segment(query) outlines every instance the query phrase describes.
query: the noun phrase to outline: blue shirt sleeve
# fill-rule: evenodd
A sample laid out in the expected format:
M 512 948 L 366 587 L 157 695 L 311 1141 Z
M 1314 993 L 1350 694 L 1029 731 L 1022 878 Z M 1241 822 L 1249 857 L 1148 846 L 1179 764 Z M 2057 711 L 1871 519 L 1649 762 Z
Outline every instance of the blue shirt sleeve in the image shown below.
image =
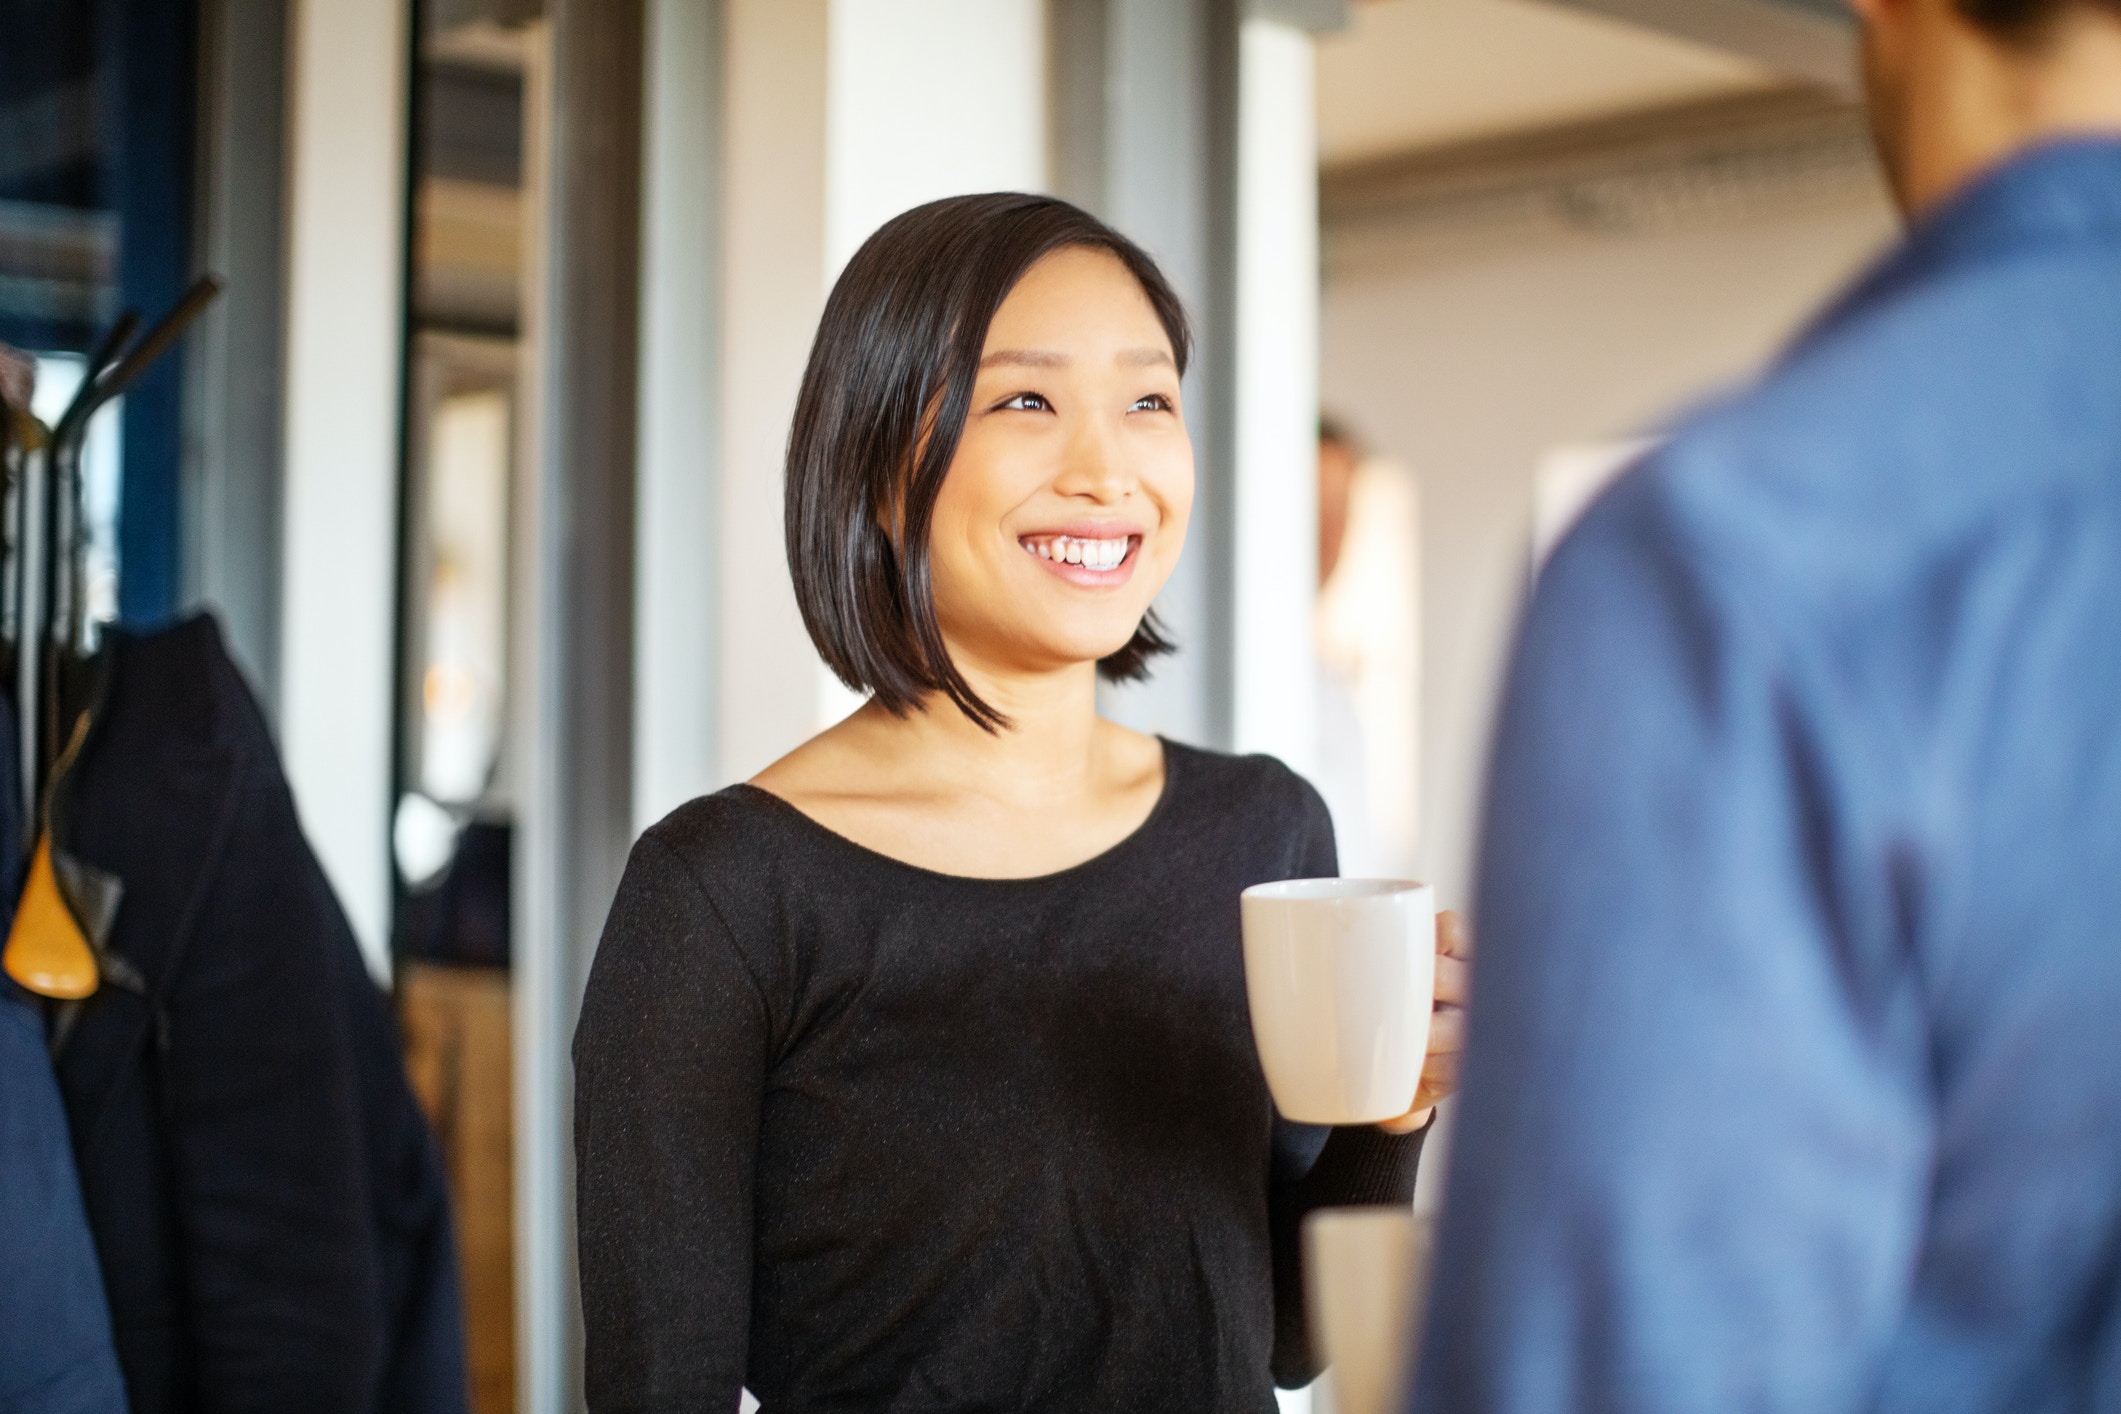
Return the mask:
M 1836 1411 L 1862 1407 L 1902 1308 L 1923 1219 L 1932 1141 L 1923 1011 L 1893 892 L 1895 842 L 1869 809 L 1882 767 L 1859 717 L 1836 707 L 1830 676 L 1791 650 L 1774 585 L 1700 545 L 1654 464 L 1627 476 L 1555 555 L 1527 613 L 1499 720 L 1482 841 L 1469 1058 L 1414 1408 L 1423 1411 Z
M 114 1350 L 102 1280 L 84 1212 L 61 1098 L 48 1061 L 42 1024 L 32 1004 L 11 983 L 0 978 L 0 1274 L 0 1414 L 124 1414 L 127 1403 Z

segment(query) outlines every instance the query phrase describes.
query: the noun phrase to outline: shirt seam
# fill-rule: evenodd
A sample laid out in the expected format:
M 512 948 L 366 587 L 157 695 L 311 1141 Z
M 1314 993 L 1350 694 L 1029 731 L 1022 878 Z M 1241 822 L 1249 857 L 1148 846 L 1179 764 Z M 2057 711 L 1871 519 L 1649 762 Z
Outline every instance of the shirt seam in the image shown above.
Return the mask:
M 773 1012 L 753 962 L 736 942 L 737 935 L 711 889 L 683 853 L 652 830 L 642 836 L 642 844 L 651 844 L 667 855 L 683 877 L 706 905 L 729 953 L 737 962 L 744 975 L 770 1031 L 775 1029 Z M 778 1036 L 774 1048 L 778 1050 Z

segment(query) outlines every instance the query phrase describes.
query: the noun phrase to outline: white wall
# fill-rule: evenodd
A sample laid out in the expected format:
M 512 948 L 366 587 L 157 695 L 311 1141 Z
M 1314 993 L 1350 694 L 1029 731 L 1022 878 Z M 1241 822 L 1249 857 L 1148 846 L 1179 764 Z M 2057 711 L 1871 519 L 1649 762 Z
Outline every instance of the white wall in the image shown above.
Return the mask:
M 1362 269 L 1329 272 L 1324 305 L 1322 376 L 1325 403 L 1419 478 L 1423 525 L 1423 866 L 1446 907 L 1469 902 L 1477 808 L 1494 693 L 1529 571 L 1534 472 L 1543 453 L 1559 444 L 1593 441 L 1651 426 L 1675 407 L 1749 373 L 1893 231 L 1892 217 L 1880 197 L 1739 225 L 1635 237 L 1585 236 L 1522 245 L 1441 265 L 1367 261 Z
M 386 976 L 391 891 L 388 830 L 390 804 L 405 152 L 405 6 L 362 0 L 300 0 L 294 8 L 289 69 L 289 183 L 284 537 L 279 700 L 280 747 L 304 828 L 375 972 Z

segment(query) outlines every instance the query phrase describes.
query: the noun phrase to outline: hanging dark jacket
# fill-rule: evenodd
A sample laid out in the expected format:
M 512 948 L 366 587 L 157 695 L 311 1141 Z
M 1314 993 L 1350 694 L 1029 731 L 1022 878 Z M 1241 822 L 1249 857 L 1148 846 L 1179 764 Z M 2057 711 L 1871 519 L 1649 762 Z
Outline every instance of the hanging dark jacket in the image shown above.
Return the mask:
M 468 1403 L 460 1305 L 446 1192 L 435 1144 L 405 1081 L 394 1024 L 300 826 L 265 721 L 205 617 L 148 636 L 113 635 L 91 703 L 88 736 L 54 792 L 54 845 L 123 886 L 106 949 L 117 964 L 63 1035 L 57 1066 L 134 1414 L 237 1410 L 456 1414 Z

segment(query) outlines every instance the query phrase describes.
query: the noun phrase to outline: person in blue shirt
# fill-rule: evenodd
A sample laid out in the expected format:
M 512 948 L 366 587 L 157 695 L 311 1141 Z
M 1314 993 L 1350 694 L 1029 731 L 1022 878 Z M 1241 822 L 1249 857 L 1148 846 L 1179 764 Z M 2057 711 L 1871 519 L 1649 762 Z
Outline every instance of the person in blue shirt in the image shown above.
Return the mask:
M 1879 143 L 1912 231 L 1752 389 L 1695 417 L 1600 500 L 1548 563 L 1522 626 L 1497 732 L 1483 833 L 1469 1052 L 1413 1409 L 1471 1414 L 1590 1410 L 1656 1414 L 2121 1410 L 2121 0 L 1857 0 Z
M 114 1347 L 102 1280 L 84 1213 L 61 1096 L 46 1053 L 45 1029 L 34 998 L 0 976 L 0 1414 L 126 1414 L 127 1400 Z

